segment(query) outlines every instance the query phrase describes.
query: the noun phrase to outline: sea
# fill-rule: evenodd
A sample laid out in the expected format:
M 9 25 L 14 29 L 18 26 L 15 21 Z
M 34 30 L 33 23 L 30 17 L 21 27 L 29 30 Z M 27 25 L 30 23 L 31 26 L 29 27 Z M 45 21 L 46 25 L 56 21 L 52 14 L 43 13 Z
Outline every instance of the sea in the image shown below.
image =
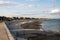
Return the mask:
M 42 29 L 46 31 L 60 31 L 60 19 L 51 19 L 53 20 L 43 21 L 41 25 L 42 25 Z

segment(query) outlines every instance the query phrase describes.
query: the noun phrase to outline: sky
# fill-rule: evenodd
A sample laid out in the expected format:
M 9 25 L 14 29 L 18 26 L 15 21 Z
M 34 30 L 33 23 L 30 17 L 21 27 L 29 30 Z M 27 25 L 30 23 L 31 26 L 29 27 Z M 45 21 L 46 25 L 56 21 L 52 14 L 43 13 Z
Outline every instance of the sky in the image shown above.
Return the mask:
M 15 16 L 18 17 L 28 17 L 41 18 L 60 18 L 60 0 L 0 0 L 0 16 L 4 16 L 11 17 Z

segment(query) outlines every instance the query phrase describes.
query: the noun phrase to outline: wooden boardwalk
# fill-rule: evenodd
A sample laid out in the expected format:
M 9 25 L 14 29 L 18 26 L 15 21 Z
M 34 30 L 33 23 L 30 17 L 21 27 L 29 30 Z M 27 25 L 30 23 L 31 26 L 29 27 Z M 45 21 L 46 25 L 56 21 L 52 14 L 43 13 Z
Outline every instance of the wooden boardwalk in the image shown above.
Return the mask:
M 5 26 L 4 23 L 0 23 L 0 40 L 9 40 L 9 38 L 6 30 L 4 26 Z

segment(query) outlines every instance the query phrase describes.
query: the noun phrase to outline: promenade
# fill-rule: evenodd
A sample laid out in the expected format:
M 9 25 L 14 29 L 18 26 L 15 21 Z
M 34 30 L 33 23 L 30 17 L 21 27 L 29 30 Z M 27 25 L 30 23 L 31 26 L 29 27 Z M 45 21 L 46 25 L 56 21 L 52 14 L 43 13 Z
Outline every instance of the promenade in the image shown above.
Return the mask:
M 4 23 L 0 23 L 0 40 L 9 40 L 7 32 L 4 26 L 5 26 Z

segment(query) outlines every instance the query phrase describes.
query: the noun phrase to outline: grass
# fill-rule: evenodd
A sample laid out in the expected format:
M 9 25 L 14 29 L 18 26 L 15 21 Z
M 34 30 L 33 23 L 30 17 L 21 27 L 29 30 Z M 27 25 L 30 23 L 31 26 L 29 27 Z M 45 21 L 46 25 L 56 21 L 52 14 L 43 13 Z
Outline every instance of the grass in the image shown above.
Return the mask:
M 5 20 L 0 20 L 0 24 L 2 22 L 5 22 Z

